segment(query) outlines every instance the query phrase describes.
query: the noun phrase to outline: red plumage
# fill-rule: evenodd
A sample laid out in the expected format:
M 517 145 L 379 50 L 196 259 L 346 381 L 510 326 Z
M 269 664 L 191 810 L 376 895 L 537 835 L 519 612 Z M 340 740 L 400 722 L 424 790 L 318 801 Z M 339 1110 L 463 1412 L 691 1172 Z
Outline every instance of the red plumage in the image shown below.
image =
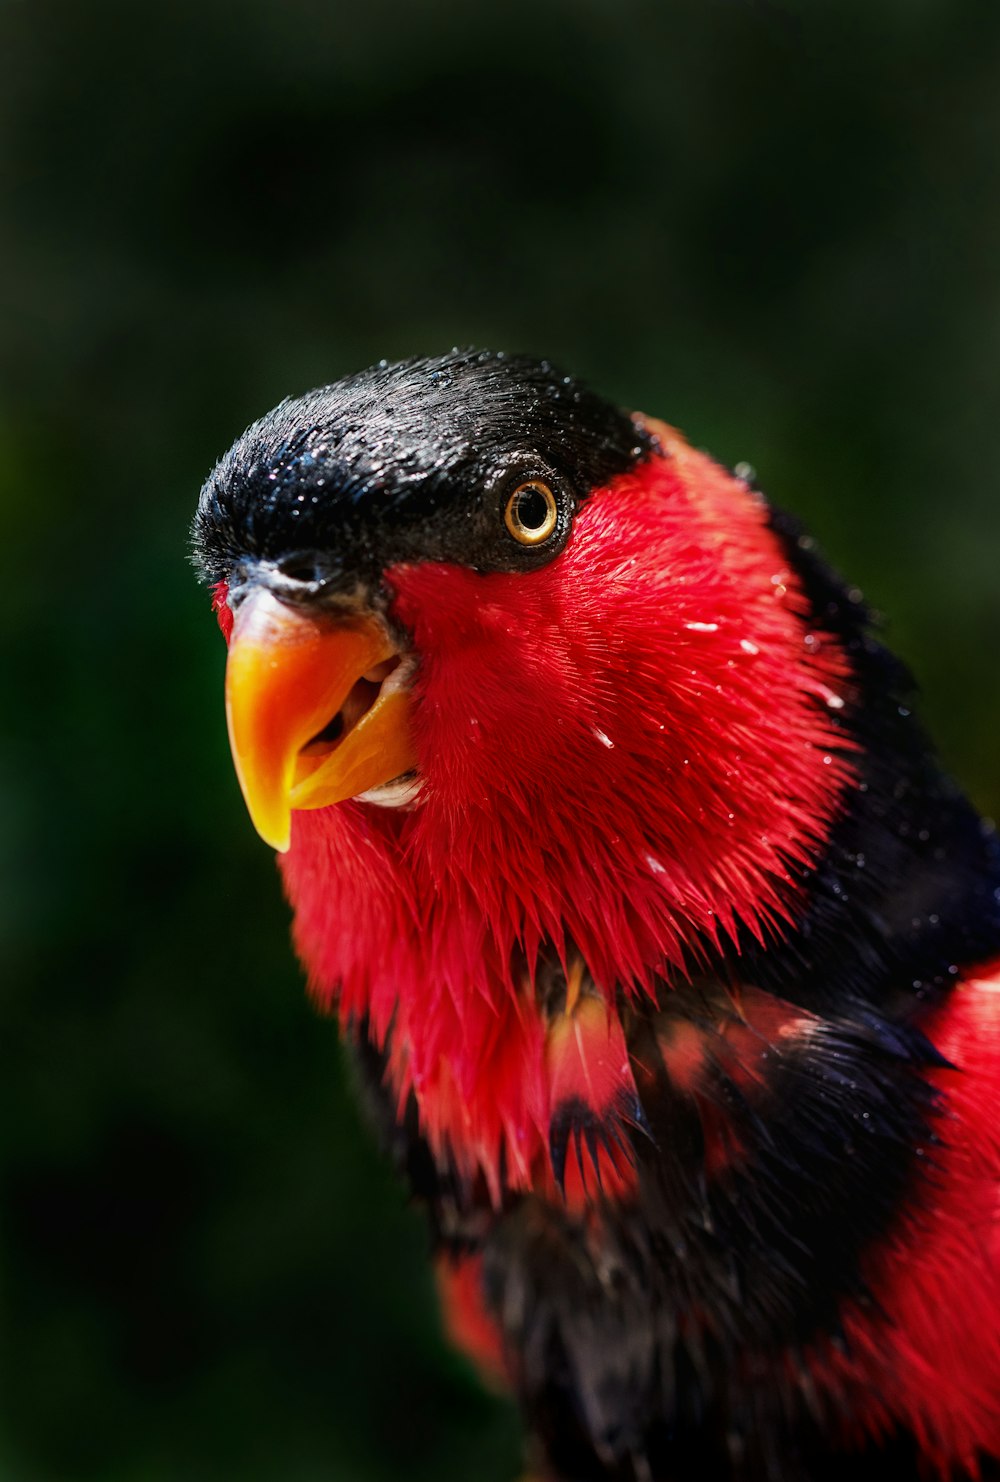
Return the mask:
M 485 576 L 448 565 L 414 565 L 389 571 L 394 613 L 411 632 L 422 663 L 416 683 L 417 750 L 428 803 L 417 812 L 379 812 L 357 804 L 294 815 L 292 847 L 281 863 L 296 917 L 295 941 L 321 1003 L 337 1002 L 343 1019 L 367 1015 L 378 1044 L 395 1023 L 393 1079 L 401 1100 L 413 1088 L 427 1135 L 496 1189 L 502 1147 L 515 1187 L 546 1180 L 549 1101 L 545 1080 L 544 1036 L 524 981 L 542 940 L 578 949 L 605 994 L 618 983 L 640 996 L 700 938 L 732 937 L 738 921 L 759 935 L 795 912 L 787 867 L 813 859 L 850 775 L 849 748 L 814 703 L 818 695 L 835 711 L 849 682 L 844 658 L 832 636 L 802 622 L 806 602 L 758 503 L 739 480 L 671 438 L 669 452 L 593 495 L 577 519 L 573 544 L 557 560 L 533 573 Z
M 909 712 L 906 675 L 871 636 L 869 615 L 790 520 L 663 424 L 622 414 L 543 363 L 458 353 L 439 361 L 380 368 L 283 406 L 246 433 L 203 491 L 197 539 L 231 655 L 286 624 L 306 676 L 334 618 L 350 631 L 358 679 L 325 726 L 321 669 L 292 748 L 315 764 L 376 712 L 402 654 L 417 792 L 387 799 L 365 778 L 330 806 L 296 802 L 296 755 L 268 762 L 272 717 L 229 695 L 235 752 L 249 802 L 259 775 L 294 799 L 282 877 L 295 913 L 294 938 L 317 1003 L 338 1013 L 433 1225 L 448 1328 L 489 1375 L 514 1385 L 551 1478 L 640 1482 L 708 1476 L 787 1482 L 837 1477 L 849 1451 L 866 1479 L 892 1466 L 974 1476 L 1000 1449 L 1000 863 L 996 843 L 940 769 Z
M 865 1273 L 869 1288 L 878 1295 L 879 1315 L 849 1307 L 844 1316 L 847 1350 L 816 1353 L 816 1374 L 839 1395 L 847 1413 L 856 1415 L 846 1428 L 855 1441 L 903 1422 L 914 1430 L 929 1467 L 945 1477 L 960 1468 L 978 1477 L 982 1457 L 1000 1454 L 1000 988 L 999 963 L 963 980 L 946 1003 L 929 1014 L 922 1027 L 949 1064 L 927 1075 L 941 1095 L 940 1143 L 919 1150 L 927 1167 L 911 1206 L 902 1212 L 884 1243 L 870 1254 Z

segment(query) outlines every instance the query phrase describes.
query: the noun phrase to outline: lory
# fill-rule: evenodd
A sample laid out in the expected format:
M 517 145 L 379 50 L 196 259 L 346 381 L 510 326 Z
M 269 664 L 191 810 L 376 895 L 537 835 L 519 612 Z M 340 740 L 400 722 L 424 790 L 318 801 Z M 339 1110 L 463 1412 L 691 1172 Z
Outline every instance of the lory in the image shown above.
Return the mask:
M 375 367 L 282 403 L 241 435 L 204 484 L 194 527 L 196 558 L 229 645 L 225 700 L 236 771 L 256 830 L 276 850 L 312 995 L 338 1015 L 390 1147 L 430 1221 L 447 1327 L 489 1377 L 513 1390 L 524 1417 L 534 1474 L 557 1482 L 787 1482 L 988 1475 L 1000 1456 L 1000 850 L 992 831 L 943 771 L 912 709 L 912 680 L 876 635 L 862 596 L 831 571 L 798 521 L 767 503 L 748 467 L 724 468 L 661 421 L 623 410 L 543 359 L 457 351 Z

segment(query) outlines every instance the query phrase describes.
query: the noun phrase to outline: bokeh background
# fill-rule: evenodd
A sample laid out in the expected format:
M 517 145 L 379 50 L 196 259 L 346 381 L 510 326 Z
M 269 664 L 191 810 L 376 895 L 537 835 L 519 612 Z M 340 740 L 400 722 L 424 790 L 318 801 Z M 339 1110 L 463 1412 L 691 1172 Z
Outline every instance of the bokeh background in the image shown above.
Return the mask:
M 419 1217 L 408 1209 L 354 1105 L 332 1027 L 306 1004 L 271 859 L 246 822 L 227 755 L 221 704 L 224 647 L 186 562 L 186 528 L 201 479 L 241 427 L 280 398 L 378 359 L 469 343 L 550 354 L 626 403 L 669 418 L 726 461 L 750 460 L 772 497 L 806 516 L 834 560 L 890 618 L 887 633 L 921 678 L 924 709 L 950 765 L 988 812 L 1000 806 L 1000 5 L 962 0 L 647 0 L 364 0 L 0 0 L 2 208 L 0 467 L 3 665 L 0 768 L 0 1169 L 3 1241 L 0 1478 L 5 1482 L 157 1482 L 238 1478 L 251 1482 L 510 1482 L 519 1463 L 515 1421 L 440 1340 Z

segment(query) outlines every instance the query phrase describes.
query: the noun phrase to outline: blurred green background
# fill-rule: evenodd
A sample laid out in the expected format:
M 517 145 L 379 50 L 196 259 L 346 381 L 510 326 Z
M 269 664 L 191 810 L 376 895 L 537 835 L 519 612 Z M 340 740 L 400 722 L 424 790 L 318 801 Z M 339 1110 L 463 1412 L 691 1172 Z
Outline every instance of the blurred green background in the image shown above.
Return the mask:
M 0 901 L 3 1384 L 0 1479 L 151 1482 L 173 1479 L 510 1482 L 518 1463 L 516 1424 L 440 1340 L 422 1234 L 355 1108 L 332 1028 L 306 1005 L 271 859 L 248 826 L 228 760 L 221 705 L 224 647 L 186 562 L 186 528 L 201 478 L 241 428 L 278 399 L 378 359 L 470 342 L 555 356 L 625 403 L 671 419 L 725 460 L 753 462 L 772 497 L 804 514 L 837 564 L 865 589 L 923 683 L 925 711 L 952 767 L 987 811 L 1000 809 L 1000 6 L 959 1 L 507 0 L 502 4 L 295 0 L 0 0 L 3 223 L 0 461 L 4 561 Z

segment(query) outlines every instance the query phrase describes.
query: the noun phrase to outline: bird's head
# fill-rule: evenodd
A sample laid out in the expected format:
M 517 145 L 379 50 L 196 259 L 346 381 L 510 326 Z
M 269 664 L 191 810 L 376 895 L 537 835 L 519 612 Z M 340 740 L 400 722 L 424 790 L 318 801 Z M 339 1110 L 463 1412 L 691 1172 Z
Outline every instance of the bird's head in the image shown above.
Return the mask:
M 792 909 L 790 872 L 812 858 L 834 815 L 850 760 L 836 728 L 847 668 L 836 642 L 816 624 L 757 493 L 660 424 L 628 414 L 541 360 L 456 351 L 444 357 L 379 366 L 282 404 L 243 434 L 204 484 L 195 524 L 196 554 L 228 637 L 227 712 L 235 764 L 251 816 L 262 837 L 313 878 L 340 855 L 356 878 L 366 843 L 376 843 L 401 892 L 420 874 L 437 899 L 452 889 L 474 904 L 486 937 L 526 951 L 543 939 L 577 944 L 598 976 L 633 982 L 681 957 L 696 939 L 766 929 Z

